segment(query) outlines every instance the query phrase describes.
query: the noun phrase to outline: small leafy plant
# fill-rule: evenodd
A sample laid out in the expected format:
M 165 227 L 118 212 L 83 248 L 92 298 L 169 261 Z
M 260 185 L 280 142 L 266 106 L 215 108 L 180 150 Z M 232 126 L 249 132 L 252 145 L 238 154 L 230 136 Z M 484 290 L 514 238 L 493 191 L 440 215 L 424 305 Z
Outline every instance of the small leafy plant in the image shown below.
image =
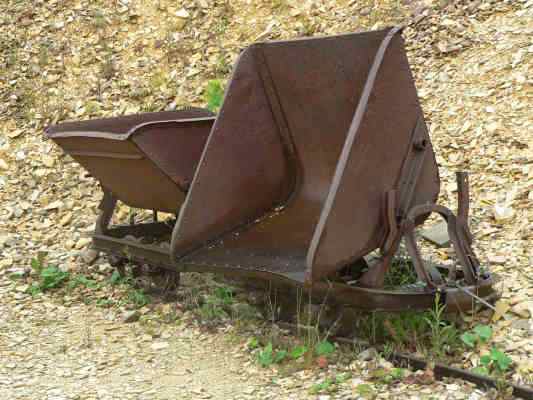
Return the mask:
M 457 345 L 459 343 L 458 338 L 459 333 L 455 325 L 451 324 L 443 318 L 445 309 L 445 305 L 440 302 L 440 297 L 437 295 L 435 299 L 435 304 L 433 309 L 429 313 L 429 317 L 424 317 L 430 329 L 430 336 L 429 340 L 431 349 L 433 356 L 441 358 L 447 353 L 451 352 Z
M 307 346 L 303 345 L 298 345 L 300 346 L 295 346 L 290 352 L 289 354 L 290 358 L 294 360 L 298 359 L 306 354 L 308 350 Z
M 73 289 L 80 286 L 83 286 L 90 289 L 95 289 L 99 288 L 99 284 L 96 280 L 90 279 L 83 275 L 76 275 L 69 281 L 68 288 Z
M 499 374 L 503 374 L 508 371 L 512 363 L 512 359 L 503 352 L 495 347 L 492 348 L 489 354 L 486 354 L 480 357 L 480 365 L 472 369 L 473 372 L 483 375 L 488 375 L 493 372 L 495 372 Z
M 127 301 L 135 306 L 135 307 L 140 308 L 150 303 L 151 300 L 149 296 L 145 294 L 144 290 L 142 289 L 135 289 L 133 288 L 127 291 Z
M 332 354 L 335 350 L 335 346 L 330 342 L 326 340 L 317 343 L 315 347 L 315 352 L 317 356 L 322 356 Z
M 358 395 L 364 398 L 372 398 L 376 396 L 375 391 L 372 385 L 364 383 L 363 383 L 356 386 L 355 391 L 356 391 Z
M 335 390 L 334 385 L 334 380 L 330 377 L 326 377 L 322 382 L 314 384 L 310 389 L 309 392 L 311 394 L 316 394 L 326 392 L 332 392 Z
M 207 85 L 205 93 L 205 99 L 207 103 L 207 108 L 213 112 L 217 112 L 220 108 L 223 102 L 224 90 L 221 80 L 210 80 Z
M 471 330 L 462 334 L 460 338 L 463 343 L 468 347 L 473 349 L 478 345 L 487 343 L 491 339 L 492 335 L 492 327 L 485 325 L 477 325 Z
M 386 369 L 378 369 L 373 373 L 373 377 L 377 379 L 384 384 L 389 384 L 400 381 L 404 378 L 406 374 L 406 370 L 402 368 L 394 368 L 390 370 Z
M 310 394 L 315 394 L 327 392 L 331 393 L 336 391 L 339 385 L 346 382 L 351 376 L 350 373 L 342 373 L 334 376 L 329 376 L 325 378 L 322 382 L 314 384 L 309 390 Z
M 288 353 L 286 350 L 281 350 L 275 351 L 271 342 L 269 342 L 266 346 L 257 353 L 257 358 L 258 362 L 262 367 L 267 368 L 273 364 L 280 363 L 287 357 Z
M 27 292 L 33 295 L 52 289 L 61 287 L 69 278 L 69 273 L 63 271 L 56 266 L 52 265 L 48 265 L 47 267 L 43 267 L 43 261 L 39 259 L 31 259 L 31 266 L 34 272 L 37 276 L 37 281 L 32 283 Z
M 204 320 L 218 320 L 226 318 L 229 316 L 228 311 L 230 305 L 234 303 L 233 292 L 230 288 L 222 287 L 216 287 L 212 294 L 207 295 L 204 302 L 201 306 L 199 310 L 200 317 Z

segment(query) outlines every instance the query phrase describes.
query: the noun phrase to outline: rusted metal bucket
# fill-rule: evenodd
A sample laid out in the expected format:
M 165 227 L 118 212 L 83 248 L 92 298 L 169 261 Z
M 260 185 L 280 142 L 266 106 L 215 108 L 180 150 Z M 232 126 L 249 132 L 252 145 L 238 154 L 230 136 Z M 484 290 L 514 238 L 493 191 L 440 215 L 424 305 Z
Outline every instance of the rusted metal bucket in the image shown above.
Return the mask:
M 281 281 L 317 292 L 331 291 L 331 296 L 361 309 L 398 309 L 431 307 L 437 292 L 447 292 L 446 302 L 458 309 L 471 305 L 471 291 L 484 298 L 492 294 L 490 276 L 480 274 L 477 261 L 470 246 L 471 238 L 468 228 L 468 188 L 465 174 L 459 175 L 460 209 L 457 217 L 449 210 L 435 204 L 439 190 L 438 169 L 398 27 L 387 30 L 346 35 L 252 44 L 239 56 L 218 117 L 199 109 L 64 124 L 49 128 L 46 133 L 102 183 L 105 193 L 94 242 L 96 247 L 116 255 L 126 251 L 137 260 L 180 271 L 214 271 Z M 461 266 L 447 271 L 446 277 L 423 264 L 414 239 L 414 229 L 432 212 L 437 212 L 449 223 L 449 232 Z M 404 236 L 419 278 L 426 286 L 416 291 L 383 291 L 383 279 Z M 158 222 L 111 228 L 107 227 L 117 198 L 132 206 L 175 213 L 178 221 L 172 226 Z M 125 236 L 165 235 L 171 233 L 170 251 L 125 240 Z M 380 247 L 382 256 L 376 264 L 368 266 L 363 257 Z M 349 285 L 335 280 L 348 269 L 357 283 Z

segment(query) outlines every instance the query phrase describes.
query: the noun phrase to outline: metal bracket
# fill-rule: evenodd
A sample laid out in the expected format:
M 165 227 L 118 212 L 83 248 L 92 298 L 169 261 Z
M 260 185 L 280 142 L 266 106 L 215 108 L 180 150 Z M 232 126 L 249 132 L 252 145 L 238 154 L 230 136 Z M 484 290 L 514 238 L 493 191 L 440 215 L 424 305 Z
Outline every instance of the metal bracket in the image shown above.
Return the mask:
M 103 193 L 103 197 L 99 205 L 99 208 L 101 211 L 97 219 L 95 227 L 95 234 L 106 234 L 114 211 L 117 203 L 117 199 L 110 191 L 103 187 L 102 186 Z
M 419 115 L 415 126 L 413 132 L 409 150 L 400 175 L 400 181 L 398 185 L 399 197 L 399 203 L 396 211 L 399 218 L 404 218 L 410 208 L 411 208 L 417 183 L 418 183 L 426 155 L 429 148 L 429 140 L 424 122 L 423 116 Z
M 387 192 L 387 216 L 389 227 L 389 232 L 387 238 L 382 247 L 383 257 L 364 274 L 359 281 L 362 286 L 376 288 L 382 287 L 385 275 L 389 268 L 393 257 L 397 250 L 402 236 L 405 238 L 407 249 L 412 260 L 417 274 L 420 280 L 425 282 L 429 288 L 440 288 L 445 283 L 442 278 L 430 273 L 425 266 L 416 242 L 415 234 L 416 220 L 420 216 L 434 212 L 438 213 L 447 223 L 449 236 L 462 268 L 465 280 L 469 284 L 475 284 L 478 280 L 479 262 L 471 247 L 472 236 L 468 227 L 469 194 L 468 181 L 468 176 L 466 172 L 457 172 L 456 176 L 458 188 L 458 211 L 456 216 L 448 208 L 434 204 L 419 205 L 411 208 L 397 226 L 395 216 L 395 190 Z M 456 277 L 456 267 L 450 269 L 448 280 L 454 281 Z

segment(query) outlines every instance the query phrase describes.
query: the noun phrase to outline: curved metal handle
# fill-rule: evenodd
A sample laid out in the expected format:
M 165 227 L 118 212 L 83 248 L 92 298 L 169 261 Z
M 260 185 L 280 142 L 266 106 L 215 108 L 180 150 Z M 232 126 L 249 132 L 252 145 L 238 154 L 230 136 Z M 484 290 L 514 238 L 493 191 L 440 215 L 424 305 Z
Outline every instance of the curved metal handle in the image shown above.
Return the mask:
M 437 286 L 432 280 L 426 270 L 418 249 L 414 235 L 415 220 L 418 216 L 434 212 L 438 213 L 447 223 L 449 236 L 460 263 L 463 267 L 463 271 L 465 280 L 468 284 L 475 284 L 478 279 L 478 268 L 477 261 L 471 248 L 466 235 L 464 231 L 458 222 L 458 218 L 454 215 L 452 211 L 445 207 L 440 205 L 430 204 L 414 206 L 408 213 L 405 222 L 405 235 L 409 252 L 419 276 L 431 286 Z

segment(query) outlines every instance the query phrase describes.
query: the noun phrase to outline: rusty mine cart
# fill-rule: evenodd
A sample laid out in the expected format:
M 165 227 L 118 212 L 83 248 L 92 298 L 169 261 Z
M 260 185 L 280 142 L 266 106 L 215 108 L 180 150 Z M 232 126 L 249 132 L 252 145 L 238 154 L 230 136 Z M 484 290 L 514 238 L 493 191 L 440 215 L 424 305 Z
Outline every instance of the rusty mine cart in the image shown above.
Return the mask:
M 458 214 L 436 203 L 440 185 L 437 165 L 406 55 L 400 27 L 379 31 L 251 44 L 238 57 L 219 115 L 197 108 L 61 124 L 47 128 L 47 134 L 101 183 L 104 193 L 93 239 L 94 248 L 110 254 L 178 272 L 205 271 L 264 280 L 325 295 L 336 302 L 363 310 L 387 310 L 427 309 L 433 306 L 437 295 L 450 311 L 470 308 L 476 298 L 482 302 L 494 296 L 490 274 L 482 271 L 471 247 L 472 238 L 468 226 L 468 185 L 466 173 L 458 173 Z M 450 266 L 431 266 L 423 261 L 415 239 L 415 227 L 423 223 L 432 212 L 444 218 L 458 262 Z M 384 278 L 403 238 L 420 284 L 390 289 L 384 288 Z M 154 210 L 154 221 L 109 227 L 117 199 L 134 208 Z M 157 211 L 175 214 L 175 220 L 157 222 Z M 368 255 L 379 248 L 380 256 L 371 260 Z M 169 244 L 162 247 L 157 238 L 169 238 Z

